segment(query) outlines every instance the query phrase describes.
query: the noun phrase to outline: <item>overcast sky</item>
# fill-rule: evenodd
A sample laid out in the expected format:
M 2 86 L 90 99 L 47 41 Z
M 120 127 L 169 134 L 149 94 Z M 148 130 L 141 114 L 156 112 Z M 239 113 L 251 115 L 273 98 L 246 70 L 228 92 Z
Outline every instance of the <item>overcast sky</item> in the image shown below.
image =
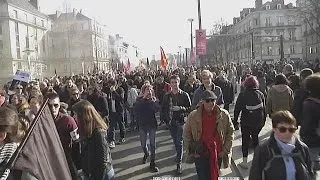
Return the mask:
M 102 20 L 114 33 L 118 33 L 130 41 L 135 43 L 142 51 L 145 57 L 151 58 L 154 53 L 158 57 L 160 53 L 159 46 L 163 46 L 166 53 L 177 53 L 179 50 L 178 46 L 186 47 L 190 47 L 190 23 L 186 20 L 189 18 L 195 18 L 194 27 L 198 29 L 197 10 L 197 0 L 39 0 L 41 11 L 45 13 L 54 13 L 57 9 L 62 10 L 66 2 L 73 8 L 82 9 L 83 14 Z M 243 8 L 250 7 L 254 7 L 254 0 L 201 0 L 202 18 L 202 28 L 209 31 L 213 24 L 222 18 L 232 24 L 232 18 L 238 16 Z M 286 4 L 291 2 L 295 4 L 295 0 L 285 0 Z

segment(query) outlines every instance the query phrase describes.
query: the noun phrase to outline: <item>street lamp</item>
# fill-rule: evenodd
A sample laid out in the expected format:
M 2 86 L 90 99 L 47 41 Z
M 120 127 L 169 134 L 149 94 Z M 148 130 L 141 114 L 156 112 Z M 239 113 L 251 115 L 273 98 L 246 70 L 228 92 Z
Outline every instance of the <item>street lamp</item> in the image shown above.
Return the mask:
M 191 53 L 189 54 L 192 54 L 193 48 L 193 23 L 194 19 L 190 18 L 187 20 L 190 22 L 191 30 L 190 28 L 191 34 L 191 40 L 190 38 L 191 42 L 191 50 L 190 48 Z M 186 61 L 186 65 L 188 65 L 187 60 Z
M 179 48 L 179 64 L 181 65 L 182 62 L 181 61 L 182 54 L 181 51 L 181 47 L 183 46 L 178 46 Z
M 191 51 L 193 48 L 193 23 L 194 19 L 190 18 L 187 20 L 190 22 L 191 30 L 190 28 L 191 36 Z

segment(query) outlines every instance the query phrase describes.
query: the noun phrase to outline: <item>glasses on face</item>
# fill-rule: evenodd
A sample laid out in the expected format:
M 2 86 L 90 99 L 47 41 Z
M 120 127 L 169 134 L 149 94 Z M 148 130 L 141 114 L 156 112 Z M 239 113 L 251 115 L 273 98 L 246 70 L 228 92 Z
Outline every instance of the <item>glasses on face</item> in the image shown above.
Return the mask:
M 51 108 L 55 107 L 53 108 L 59 108 L 59 104 L 49 104 L 47 105 Z
M 24 88 L 18 87 L 15 89 L 22 89 Z
M 215 102 L 215 99 L 206 99 L 205 101 L 206 103 Z
M 291 133 L 293 133 L 298 129 L 296 127 L 292 128 L 281 127 L 277 127 L 277 129 L 278 129 L 280 133 L 284 133 L 288 131 Z
M 75 96 L 79 95 L 79 93 L 73 93 L 73 96 Z

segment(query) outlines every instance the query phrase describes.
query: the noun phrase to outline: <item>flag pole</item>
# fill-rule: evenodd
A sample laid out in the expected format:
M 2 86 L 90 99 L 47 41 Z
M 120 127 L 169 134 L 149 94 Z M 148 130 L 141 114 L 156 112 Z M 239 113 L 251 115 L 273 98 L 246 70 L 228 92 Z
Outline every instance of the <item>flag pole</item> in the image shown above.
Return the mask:
M 48 102 L 48 99 L 45 100 L 45 101 L 38 112 L 34 120 L 31 124 L 27 132 L 27 133 L 14 153 L 7 164 L 6 164 L 4 173 L 5 172 L 8 170 L 12 169 L 15 163 L 21 152 L 31 135 L 36 125 L 39 120 L 40 116 L 44 110 Z

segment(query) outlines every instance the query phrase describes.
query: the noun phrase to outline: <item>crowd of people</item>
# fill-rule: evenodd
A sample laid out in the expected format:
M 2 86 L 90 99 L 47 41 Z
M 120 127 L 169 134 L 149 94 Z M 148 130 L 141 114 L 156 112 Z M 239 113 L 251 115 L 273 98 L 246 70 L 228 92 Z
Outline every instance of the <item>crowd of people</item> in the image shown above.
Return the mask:
M 0 155 L 1 164 L 7 163 L 42 105 L 47 98 L 73 179 L 79 179 L 81 175 L 86 179 L 92 180 L 99 179 L 114 179 L 115 173 L 112 163 L 112 149 L 126 142 L 127 132 L 134 131 L 139 132 L 142 151 L 144 155 L 140 163 L 144 164 L 150 161 L 150 171 L 155 172 L 161 171 L 156 163 L 156 132 L 158 127 L 163 125 L 170 132 L 176 152 L 175 162 L 177 175 L 181 175 L 183 171 L 183 155 L 187 163 L 195 163 L 197 174 L 199 180 L 218 179 L 219 170 L 230 166 L 232 151 L 232 145 L 235 131 L 241 129 L 243 159 L 239 166 L 245 169 L 249 168 L 248 153 L 250 148 L 255 149 L 249 179 L 255 180 L 264 179 L 293 179 L 302 180 L 314 178 L 315 164 L 312 159 L 314 153 L 309 154 L 309 148 L 320 148 L 320 80 L 320 74 L 316 73 L 319 69 L 303 68 L 298 75 L 295 71 L 296 67 L 292 64 L 281 63 L 275 64 L 259 63 L 252 65 L 230 63 L 224 66 L 188 67 L 162 71 L 147 70 L 133 71 L 129 73 L 119 71 L 104 73 L 75 75 L 71 77 L 62 77 L 56 76 L 39 81 L 32 81 L 25 86 L 17 83 L 11 92 L 7 83 L 0 91 L 0 140 L 2 148 Z M 268 115 L 272 120 L 272 126 L 273 130 L 268 141 L 259 145 L 259 133 L 264 126 Z M 20 175 L 32 179 L 37 179 L 33 175 L 23 171 Z M 229 112 L 231 104 L 235 104 L 233 119 Z M 295 133 L 300 125 L 300 137 Z M 11 153 L 2 154 L 9 148 Z M 149 137 L 150 149 L 146 146 Z M 117 128 L 120 132 L 117 138 Z

